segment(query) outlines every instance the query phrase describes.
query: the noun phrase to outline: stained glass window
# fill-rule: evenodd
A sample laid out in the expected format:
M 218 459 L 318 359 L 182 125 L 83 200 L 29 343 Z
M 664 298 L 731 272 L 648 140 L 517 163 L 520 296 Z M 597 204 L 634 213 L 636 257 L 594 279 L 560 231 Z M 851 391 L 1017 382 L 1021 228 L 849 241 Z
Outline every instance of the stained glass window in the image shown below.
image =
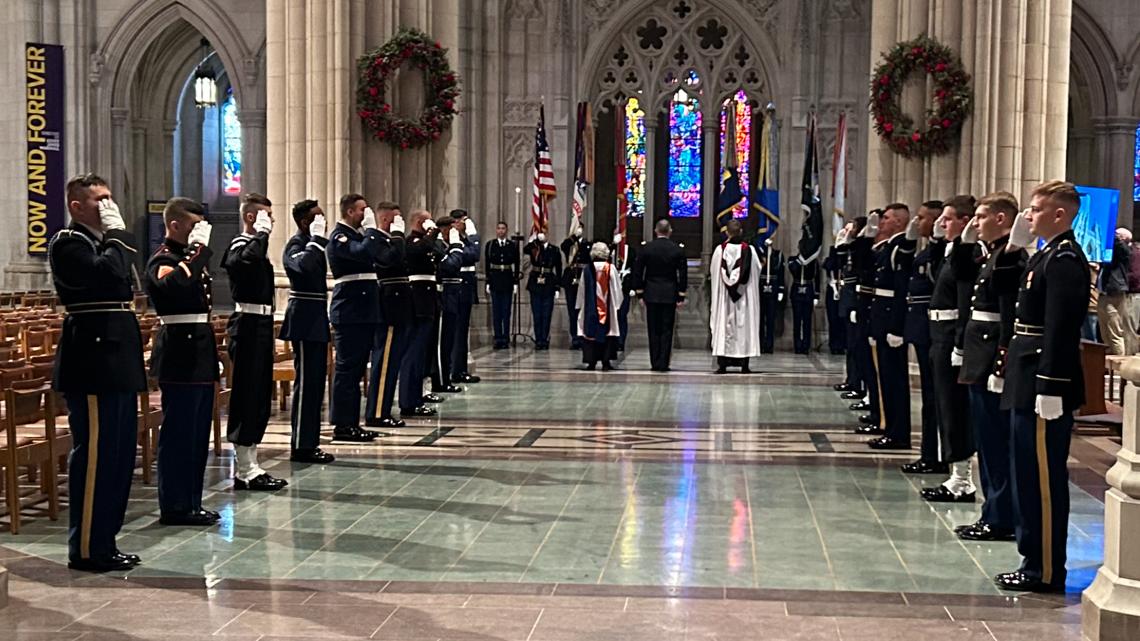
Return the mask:
M 726 167 L 725 149 L 726 150 L 727 117 L 730 112 L 735 114 L 735 147 L 736 165 L 743 197 L 736 206 L 733 214 L 735 218 L 746 218 L 748 210 L 748 202 L 750 165 L 750 154 L 752 131 L 752 112 L 746 93 L 741 89 L 733 99 L 727 100 L 721 112 L 720 133 L 721 166 Z M 724 178 L 722 173 L 720 188 L 723 188 Z
M 1140 202 L 1140 126 L 1138 126 L 1136 133 L 1134 160 L 1134 202 Z
M 670 130 L 668 185 L 670 215 L 674 217 L 699 217 L 701 212 L 701 115 L 696 98 L 682 88 L 675 94 L 669 118 Z M 690 74 L 688 85 L 696 82 L 695 74 Z
M 644 113 L 641 109 L 637 98 L 630 98 L 626 105 L 625 164 L 626 180 L 625 195 L 628 206 L 628 216 L 644 216 L 645 204 L 646 136 Z
M 241 193 L 241 175 L 242 153 L 241 128 L 237 113 L 237 106 L 236 101 L 231 91 L 221 106 L 222 124 L 222 187 L 225 194 L 232 195 L 237 195 Z

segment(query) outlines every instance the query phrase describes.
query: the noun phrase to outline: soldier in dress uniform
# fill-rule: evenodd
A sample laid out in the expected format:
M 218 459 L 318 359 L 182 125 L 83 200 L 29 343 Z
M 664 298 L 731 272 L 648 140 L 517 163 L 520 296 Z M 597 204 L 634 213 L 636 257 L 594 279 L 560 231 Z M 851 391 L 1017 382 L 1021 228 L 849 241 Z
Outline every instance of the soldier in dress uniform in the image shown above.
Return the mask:
M 561 248 L 565 261 L 565 267 L 562 272 L 561 279 L 561 285 L 566 298 L 566 305 L 569 321 L 570 349 L 581 349 L 581 340 L 578 334 L 577 321 L 578 317 L 577 296 L 579 284 L 585 264 L 591 261 L 589 257 L 591 247 L 590 243 L 583 238 L 583 229 L 580 224 L 570 236 L 562 241 Z
M 880 226 L 880 241 L 877 246 L 873 296 L 871 310 L 871 342 L 879 384 L 881 424 L 885 433 L 867 444 L 873 449 L 909 449 L 911 444 L 910 391 L 906 348 L 904 336 L 907 311 L 907 290 L 915 253 L 915 242 L 907 239 L 906 230 L 910 220 L 909 208 L 904 203 L 892 203 L 886 207 Z
M 536 346 L 537 351 L 548 350 L 551 320 L 554 304 L 558 297 L 558 287 L 563 278 L 561 257 L 558 249 L 548 243 L 545 233 L 538 233 L 534 240 L 528 243 L 523 250 L 530 258 L 530 269 L 527 285 L 527 289 L 530 295 Z M 576 331 L 576 322 L 572 331 Z
M 360 427 L 360 387 L 380 319 L 379 288 L 377 281 L 377 265 L 389 265 L 402 259 L 402 244 L 380 233 L 377 228 L 376 215 L 361 194 L 349 193 L 339 200 L 340 219 L 330 234 L 326 254 L 334 283 L 329 314 L 334 331 L 334 370 L 330 417 L 334 430 L 334 440 L 357 442 L 370 442 L 379 435 L 375 432 Z
M 820 271 L 818 261 L 813 258 L 806 260 L 801 256 L 797 255 L 787 262 L 788 270 L 792 277 L 791 297 L 793 309 L 793 336 L 795 353 L 805 355 L 810 352 L 812 337 L 812 324 L 814 309 L 819 304 L 820 290 Z
M 451 373 L 450 378 L 453 383 L 461 383 L 474 384 L 480 382 L 480 377 L 471 374 L 469 370 L 469 336 L 472 307 L 478 302 L 478 289 L 477 266 L 480 256 L 479 236 L 476 226 L 466 210 L 462 209 L 454 209 L 450 214 L 453 219 L 463 226 L 462 233 L 466 247 L 474 242 L 474 252 L 465 251 L 459 277 L 464 281 L 465 289 L 461 292 L 453 346 L 450 359 L 451 365 Z
M 291 461 L 324 464 L 334 461 L 334 456 L 319 449 L 327 371 L 327 355 L 330 338 L 329 328 L 326 248 L 328 244 L 327 219 L 317 200 L 303 200 L 294 205 L 292 214 L 299 231 L 287 242 L 282 258 L 285 271 L 290 283 L 289 300 L 278 339 L 291 342 L 294 358 L 295 388 L 292 400 L 291 425 Z
M 950 466 L 950 476 L 942 485 L 922 490 L 923 497 L 932 501 L 974 500 L 976 489 L 972 479 L 971 459 L 975 452 L 972 428 L 969 423 L 969 387 L 959 383 L 960 363 L 955 365 L 954 352 L 961 339 L 970 315 L 971 297 L 980 261 L 978 255 L 959 253 L 963 230 L 972 217 L 976 203 L 972 195 L 959 195 L 946 202 L 935 229 L 944 231 L 943 259 L 933 256 L 937 266 L 937 275 L 932 292 L 929 312 L 931 375 L 935 389 L 935 398 L 938 408 L 938 424 L 940 443 L 939 462 Z M 935 473 L 937 466 L 917 466 L 903 471 L 914 473 Z M 980 245 L 975 242 L 972 246 L 974 252 L 980 252 Z M 961 264 L 955 266 L 956 255 Z
M 55 358 L 53 389 L 64 394 L 69 412 L 68 419 L 72 440 L 68 471 L 69 499 L 68 567 L 93 572 L 128 570 L 139 563 L 138 555 L 120 553 L 115 540 L 124 520 L 136 458 L 138 393 L 147 389 L 139 326 L 133 310 L 133 265 L 137 251 L 105 180 L 92 173 L 72 178 L 66 185 L 67 208 L 73 222 L 53 237 L 48 252 L 54 289 L 67 312 Z
M 477 232 L 471 239 L 464 236 L 465 222 L 447 215 L 435 221 L 442 233 L 437 241 L 446 255 L 438 264 L 437 278 L 440 285 L 440 328 L 433 356 L 433 392 L 459 393 L 463 389 L 454 384 L 453 375 L 457 372 L 453 360 L 466 297 L 468 293 L 468 283 L 464 279 L 462 270 L 465 264 L 473 265 L 477 262 L 480 250 Z M 452 256 L 454 252 L 451 241 L 453 231 L 458 235 L 459 255 L 457 259 Z
M 842 321 L 843 317 L 840 310 L 840 295 L 842 283 L 841 271 L 846 252 L 846 248 L 841 247 L 836 244 L 831 247 L 828 254 L 823 263 L 823 270 L 827 277 L 827 289 L 823 293 L 828 323 L 828 342 L 829 350 L 832 355 L 844 355 L 846 351 L 846 323 Z M 848 391 L 838 387 L 846 387 L 845 383 L 836 387 L 837 391 Z
M 632 293 L 635 288 L 632 268 L 635 262 L 629 245 L 622 246 L 623 235 L 619 233 L 614 235 L 610 249 L 610 262 L 614 264 L 617 269 L 622 292 L 622 297 L 618 312 L 619 334 L 616 348 L 618 352 L 624 352 L 626 340 L 628 336 L 628 316 L 631 304 Z
M 398 205 L 392 202 L 382 202 L 377 205 L 377 231 L 388 249 L 375 264 L 376 275 L 379 281 L 379 315 L 373 341 L 365 420 L 367 426 L 384 428 L 403 427 L 406 422 L 393 416 L 392 409 L 399 379 L 400 366 L 411 343 L 415 320 L 413 311 L 411 286 L 409 282 L 406 257 L 405 224 Z M 418 399 L 422 394 L 422 379 L 421 388 L 415 392 Z
M 219 513 L 202 508 L 203 479 L 208 456 L 215 386 L 219 376 L 217 345 L 210 319 L 211 307 L 211 277 L 209 271 L 211 229 L 201 204 L 187 198 L 173 198 L 166 205 L 163 215 L 166 231 L 164 242 L 150 259 L 146 268 L 145 287 L 160 322 L 152 351 L 151 374 L 159 383 L 162 396 L 163 419 L 158 441 L 158 493 L 161 525 L 209 526 L 220 520 Z
M 510 327 L 513 297 L 518 294 L 518 282 L 520 278 L 520 260 L 519 249 L 516 243 L 508 238 L 508 225 L 500 220 L 496 226 L 496 238 L 487 242 L 484 249 L 485 293 L 490 297 L 492 309 L 493 341 L 493 350 L 506 349 L 510 346 Z
M 763 242 L 755 242 L 755 251 L 760 264 L 759 286 L 760 284 L 761 348 L 762 353 L 773 353 L 776 329 L 776 324 L 780 306 L 784 299 L 786 285 L 784 259 L 781 251 L 773 247 L 772 239 L 768 238 Z
M 921 396 L 921 439 L 919 460 L 903 465 L 901 469 L 907 473 L 945 473 L 949 469 L 940 459 L 940 444 L 937 405 L 935 399 L 936 392 L 931 372 L 930 353 L 931 340 L 929 317 L 930 302 L 938 269 L 945 256 L 945 231 L 940 225 L 936 228 L 935 221 L 941 214 L 943 206 L 942 201 L 932 200 L 922 204 L 908 225 L 906 235 L 908 242 L 925 243 L 915 256 L 908 282 L 906 316 L 903 336 L 906 343 L 913 347 L 919 371 Z
M 251 193 L 244 197 L 240 213 L 244 231 L 233 239 L 222 258 L 221 265 L 228 272 L 235 310 L 228 323 L 227 331 L 229 338 L 228 350 L 232 365 L 232 389 L 228 415 L 227 438 L 235 447 L 235 472 L 234 489 L 241 490 L 275 491 L 286 487 L 287 481 L 271 476 L 260 467 L 257 460 L 257 446 L 263 438 L 271 412 L 275 337 L 273 332 L 274 270 L 267 253 L 273 222 L 271 201 L 263 195 Z
M 1013 338 L 1009 347 L 1001 406 L 1011 412 L 1013 469 L 1018 512 L 1017 543 L 1023 559 L 1020 569 L 994 577 L 999 588 L 1023 591 L 1064 591 L 1069 501 L 1067 461 L 1073 424 L 1073 414 L 1085 401 L 1080 354 L 1081 313 L 1088 305 L 1090 274 L 1087 258 L 1072 231 L 1072 223 L 1078 212 L 1081 198 L 1072 183 L 1051 181 L 1034 188 L 1027 216 L 1015 224 L 1010 243 L 1032 242 L 1032 236 L 1044 239 L 1047 245 L 1029 260 L 1024 276 L 1020 278 Z
M 1024 270 L 1027 258 L 1024 248 L 1009 246 L 1010 230 L 1018 210 L 1016 197 L 1006 192 L 997 192 L 981 199 L 952 260 L 960 264 L 971 259 L 974 249 L 968 246 L 980 239 L 985 245 L 986 258 L 978 273 L 971 301 L 970 318 L 965 329 L 963 353 L 959 381 L 969 386 L 971 417 L 985 502 L 979 522 L 955 529 L 962 539 L 992 541 L 1013 540 L 1016 515 L 1010 476 L 1010 413 L 1000 408 L 1000 390 L 995 386 L 1013 330 L 1018 281 Z M 955 498 L 970 502 L 974 497 L 960 496 Z
M 860 368 L 862 361 L 862 345 L 856 340 L 858 325 L 855 321 L 855 314 L 858 303 L 857 282 L 854 248 L 867 222 L 867 216 L 860 216 L 847 223 L 836 239 L 837 258 L 840 262 L 840 273 L 838 311 L 844 334 L 846 380 L 833 388 L 845 399 L 861 403 L 866 393 Z
M 853 268 L 856 276 L 856 297 L 854 309 L 849 319 L 854 325 L 854 340 L 851 344 L 858 346 L 859 370 L 863 378 L 863 385 L 866 395 L 864 399 L 850 406 L 851 411 L 865 411 L 869 413 L 859 416 L 860 425 L 855 430 L 855 434 L 880 435 L 884 434 L 880 383 L 873 346 L 871 344 L 871 316 L 877 260 L 876 240 L 879 236 L 879 223 L 882 210 L 876 210 L 867 217 L 867 222 L 851 246 Z
M 643 245 L 638 253 L 634 277 L 635 291 L 646 311 L 646 317 L 651 368 L 654 372 L 669 372 L 676 310 L 685 304 L 687 291 L 687 263 L 682 245 L 671 240 L 672 228 L 668 219 L 660 219 L 655 226 L 655 240 Z
M 437 241 L 440 231 L 428 212 L 419 210 L 411 215 L 411 229 L 406 241 L 406 262 L 412 294 L 412 307 L 414 315 L 414 322 L 410 344 L 400 364 L 399 402 L 402 418 L 412 416 L 421 417 L 437 415 L 436 409 L 425 406 L 425 402 L 438 402 L 443 399 L 433 394 L 423 394 L 423 380 L 429 373 L 429 356 L 434 353 L 433 332 L 438 338 L 439 294 L 437 287 L 437 274 L 439 262 L 446 252 L 446 245 L 442 250 Z

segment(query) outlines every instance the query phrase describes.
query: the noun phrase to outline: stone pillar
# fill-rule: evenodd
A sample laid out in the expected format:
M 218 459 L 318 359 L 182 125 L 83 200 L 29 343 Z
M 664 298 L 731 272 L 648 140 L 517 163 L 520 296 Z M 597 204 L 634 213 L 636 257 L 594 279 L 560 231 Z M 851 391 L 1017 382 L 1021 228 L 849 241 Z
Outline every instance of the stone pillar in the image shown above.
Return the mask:
M 266 177 L 266 111 L 262 109 L 241 109 L 239 116 L 242 130 L 242 184 L 244 190 L 263 193 L 267 190 Z
M 1093 583 L 1082 595 L 1082 638 L 1088 641 L 1133 641 L 1140 637 L 1140 553 L 1131 537 L 1140 531 L 1140 403 L 1140 357 L 1132 357 L 1123 367 L 1122 376 L 1129 381 L 1125 394 L 1122 442 L 1115 464 L 1106 475 L 1109 488 L 1105 495 L 1104 562 Z
M 720 153 L 719 126 L 719 104 L 703 109 L 701 126 L 703 143 L 702 158 L 702 175 L 703 183 L 701 203 L 702 215 L 702 259 L 706 266 L 711 260 L 715 239 L 719 238 L 715 221 L 716 205 L 719 189 L 716 160 Z
M 1097 180 L 1106 186 L 1120 190 L 1120 203 L 1118 214 L 1117 226 L 1131 229 L 1133 224 L 1134 159 L 1137 124 L 1140 120 L 1128 115 L 1093 119 L 1094 132 L 1102 142 L 1103 156 L 1100 164 L 1105 170 Z
M 655 211 L 657 188 L 656 183 L 657 143 L 659 131 L 659 119 L 656 110 L 645 111 L 644 106 L 642 108 L 645 113 L 643 120 L 646 138 L 646 165 L 643 179 L 644 183 L 645 207 L 642 224 L 644 241 L 648 242 L 653 239 L 653 228 L 656 218 Z M 624 149 L 619 149 L 615 153 L 624 153 Z M 637 245 L 630 239 L 630 244 Z

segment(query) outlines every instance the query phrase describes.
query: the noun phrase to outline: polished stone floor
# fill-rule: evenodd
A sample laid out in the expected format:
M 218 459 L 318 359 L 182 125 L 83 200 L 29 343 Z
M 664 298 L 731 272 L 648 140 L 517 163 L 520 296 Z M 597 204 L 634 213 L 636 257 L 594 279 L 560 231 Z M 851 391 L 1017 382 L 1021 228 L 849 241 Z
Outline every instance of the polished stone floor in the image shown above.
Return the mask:
M 752 363 L 759 374 L 715 376 L 707 353 L 678 351 L 671 374 L 650 374 L 644 350 L 632 350 L 614 373 L 576 371 L 573 351 L 479 350 L 475 353 L 483 381 L 441 404 L 439 418 L 414 421 L 368 445 L 330 448 L 340 458 L 331 466 L 288 463 L 286 416 L 276 416 L 264 449 L 272 472 L 290 479 L 289 489 L 277 494 L 234 494 L 230 489 L 231 455 L 210 460 L 208 505 L 224 513 L 222 525 L 208 530 L 158 526 L 154 489 L 136 483 L 120 548 L 141 554 L 145 563 L 125 576 L 88 577 L 66 571 L 66 525 L 33 514 L 20 536 L 0 534 L 0 559 L 12 572 L 11 605 L 0 613 L 0 639 L 195 639 L 213 635 L 242 639 L 345 637 L 391 639 L 670 639 L 943 640 L 1078 639 L 1079 593 L 1090 581 L 1102 555 L 1103 475 L 1114 445 L 1108 437 L 1080 436 L 1074 446 L 1068 595 L 1017 598 L 994 589 L 989 577 L 1019 564 L 1014 544 L 961 543 L 952 526 L 976 520 L 979 506 L 934 507 L 919 500 L 916 489 L 941 479 L 901 475 L 897 466 L 914 453 L 874 454 L 852 433 L 853 415 L 829 387 L 841 377 L 842 361 L 834 357 L 775 355 Z

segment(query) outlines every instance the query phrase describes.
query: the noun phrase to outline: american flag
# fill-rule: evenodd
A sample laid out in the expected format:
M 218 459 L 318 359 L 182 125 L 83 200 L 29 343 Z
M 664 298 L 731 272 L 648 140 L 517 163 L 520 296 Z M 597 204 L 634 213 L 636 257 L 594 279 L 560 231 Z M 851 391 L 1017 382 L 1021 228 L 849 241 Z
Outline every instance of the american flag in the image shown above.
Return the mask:
M 557 192 L 554 180 L 554 175 L 549 146 L 545 130 L 545 123 L 544 106 L 540 106 L 540 115 L 536 129 L 532 216 L 532 235 L 536 235 L 541 232 L 545 232 L 547 227 L 547 202 L 555 197 Z

